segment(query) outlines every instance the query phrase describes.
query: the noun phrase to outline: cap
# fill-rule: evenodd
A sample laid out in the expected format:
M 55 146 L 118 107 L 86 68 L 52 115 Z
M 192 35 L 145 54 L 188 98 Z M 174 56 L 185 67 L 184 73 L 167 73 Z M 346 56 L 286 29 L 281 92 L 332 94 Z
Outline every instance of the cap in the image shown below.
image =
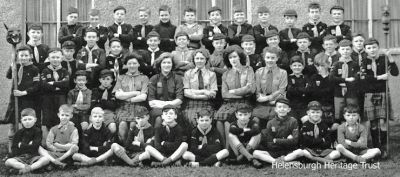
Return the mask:
M 163 107 L 162 110 L 163 112 L 169 110 L 170 109 L 174 109 L 175 110 L 178 108 L 176 106 L 172 105 L 167 105 Z
M 299 55 L 297 55 L 293 56 L 290 60 L 290 64 L 296 63 L 297 62 L 303 64 L 303 60 L 302 59 Z
M 246 42 L 255 41 L 255 38 L 251 35 L 245 35 L 244 37 L 243 35 L 241 42 Z
M 265 35 L 266 39 L 271 38 L 269 37 L 279 36 L 279 33 L 275 30 L 269 30 L 271 31 L 267 31 Z
M 138 107 L 136 110 L 135 118 L 136 117 L 142 117 L 149 114 L 149 112 L 146 107 Z
M 335 5 L 330 8 L 330 13 L 332 13 L 332 10 L 340 10 L 344 11 L 344 8 L 342 6 L 338 5 Z
M 235 8 L 233 12 L 234 13 L 239 13 L 244 12 L 242 8 Z
M 175 35 L 175 39 L 181 36 L 187 36 L 188 39 L 188 33 L 187 33 L 184 31 L 180 31 Z
M 341 47 L 345 47 L 352 46 L 352 42 L 350 40 L 344 39 L 340 41 L 338 46 Z
M 78 13 L 78 9 L 74 7 L 69 7 L 68 10 L 68 15 L 75 13 Z
M 304 32 L 301 32 L 297 35 L 296 39 L 306 39 L 304 38 L 310 39 L 310 37 L 308 33 Z
M 226 39 L 226 36 L 224 34 L 220 33 L 215 33 L 213 36 L 213 40 L 217 40 Z
M 100 12 L 98 9 L 91 9 L 89 13 L 90 16 L 98 16 Z
M 308 110 L 322 110 L 322 105 L 317 101 L 312 101 L 310 102 L 309 102 L 308 106 Z
M 114 74 L 111 70 L 106 69 L 102 69 L 104 70 L 101 70 L 100 74 L 100 78 L 103 78 L 107 76 L 112 76 L 113 78 Z
M 221 8 L 217 6 L 215 6 L 211 7 L 208 11 L 208 14 L 212 13 L 210 12 L 218 11 L 222 11 L 222 9 Z
M 113 38 L 109 40 L 109 42 L 110 44 L 115 41 L 120 42 L 121 43 L 120 39 L 116 37 L 113 37 Z
M 114 9 L 113 11 L 114 13 L 119 10 L 124 10 L 126 13 L 126 8 L 122 6 L 118 6 L 115 8 Z
M 148 33 L 147 38 L 148 39 L 152 37 L 156 37 L 160 38 L 159 32 L 158 34 L 156 31 L 152 31 Z
M 87 76 L 86 73 L 86 71 L 84 70 L 78 70 L 77 72 L 76 70 L 75 77 L 80 76 Z
M 285 104 L 289 106 L 289 100 L 285 98 L 278 98 L 275 103 L 275 104 L 280 103 L 281 103 Z
M 72 41 L 66 41 L 62 44 L 62 48 L 65 49 L 75 49 L 76 46 L 74 42 Z
M 298 16 L 296 11 L 293 9 L 287 9 L 289 10 L 285 10 L 283 15 L 286 16 L 295 16 L 297 19 L 297 15 Z
M 257 13 L 270 13 L 270 10 L 265 6 L 260 6 L 259 8 L 258 6 Z
M 379 47 L 379 41 L 377 39 L 373 38 L 368 38 L 366 41 L 365 39 L 364 46 L 368 45 L 377 44 Z
M 43 31 L 43 28 L 41 24 L 40 24 L 34 23 L 36 24 L 32 24 L 28 27 L 28 31 L 31 30 L 39 30 Z

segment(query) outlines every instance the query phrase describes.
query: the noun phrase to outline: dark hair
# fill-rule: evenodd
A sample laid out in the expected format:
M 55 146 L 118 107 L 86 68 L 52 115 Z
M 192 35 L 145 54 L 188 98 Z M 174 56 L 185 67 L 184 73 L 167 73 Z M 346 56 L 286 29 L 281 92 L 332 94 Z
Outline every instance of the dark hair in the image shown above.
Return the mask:
M 151 15 L 151 10 L 147 7 L 140 7 L 138 10 L 139 12 L 142 11 L 146 12 L 150 17 Z
M 145 69 L 144 61 L 142 55 L 139 55 L 141 54 L 134 52 L 132 52 L 128 54 L 125 58 L 124 64 L 126 65 L 127 64 L 129 60 L 134 59 L 136 59 L 138 62 L 140 66 L 139 66 L 138 70 L 139 72 L 143 72 Z
M 31 54 L 33 54 L 32 50 L 29 46 L 25 45 L 22 45 L 18 47 L 16 51 L 17 55 L 20 51 L 27 51 Z
M 91 27 L 90 27 L 85 30 L 85 34 L 84 34 L 86 38 L 87 33 L 91 32 L 95 32 L 97 37 L 99 37 L 99 33 L 95 28 Z
M 272 47 L 266 47 L 263 49 L 262 56 L 263 60 L 264 60 L 266 53 L 271 53 L 276 54 L 276 55 L 279 59 L 279 54 L 280 50 L 278 48 Z
M 359 107 L 355 104 L 349 104 L 345 107 L 344 107 L 343 111 L 344 115 L 346 113 L 359 113 Z
M 171 8 L 167 5 L 161 5 L 159 8 L 159 12 L 164 11 L 169 11 L 167 12 L 171 13 Z
M 21 113 L 21 118 L 25 116 L 31 116 L 36 117 L 36 113 L 34 109 L 30 108 L 26 108 L 22 110 Z
M 43 28 L 41 24 L 33 24 L 29 26 L 27 31 L 29 32 L 31 30 L 39 30 L 43 32 Z
M 172 62 L 172 64 L 171 73 L 175 68 L 174 57 L 171 53 L 167 52 L 162 53 L 157 59 L 156 62 L 156 69 L 158 73 L 161 73 L 161 65 L 162 61 L 168 58 L 170 58 Z
M 308 6 L 308 10 L 313 9 L 317 9 L 321 10 L 321 7 L 319 3 L 317 2 L 311 2 Z
M 334 10 L 339 10 L 343 11 L 344 14 L 344 8 L 342 6 L 336 5 L 335 6 L 331 7 L 330 12 L 331 15 L 333 9 Z
M 240 104 L 237 106 L 236 113 L 240 112 L 243 113 L 251 113 L 253 110 L 254 109 L 250 106 L 246 104 Z
M 232 68 L 232 66 L 229 60 L 229 55 L 230 55 L 235 52 L 237 53 L 240 59 L 240 63 L 243 65 L 246 65 L 246 56 L 242 48 L 237 45 L 233 45 L 226 48 L 223 53 L 223 59 L 225 66 L 229 67 L 227 68 Z
M 189 6 L 185 8 L 183 12 L 183 14 L 184 16 L 186 12 L 192 12 L 196 14 L 196 9 L 192 7 Z
M 361 37 L 365 39 L 365 35 L 364 37 L 363 33 L 353 33 L 352 35 L 352 39 L 354 39 L 356 37 Z
M 204 117 L 204 116 L 208 116 L 212 119 L 213 112 L 209 109 L 205 108 L 201 109 L 198 113 L 197 111 L 197 118 Z
M 114 38 L 116 37 L 112 38 L 113 39 L 109 40 L 109 47 L 111 47 L 112 43 L 115 42 L 119 42 L 122 47 L 122 44 L 119 38 Z
M 71 105 L 67 104 L 64 104 L 59 107 L 59 112 L 64 111 L 62 112 L 66 112 L 72 114 L 73 112 L 73 107 Z
M 56 52 L 58 52 L 62 53 L 62 50 L 61 49 L 57 47 L 52 47 L 54 48 L 50 48 L 48 52 L 48 54 Z
M 210 62 L 209 61 L 210 55 L 208 50 L 204 48 L 199 48 L 201 49 L 197 49 L 193 51 L 191 57 L 192 63 L 194 63 L 194 59 L 196 54 L 199 53 L 201 53 L 206 59 L 206 63 Z

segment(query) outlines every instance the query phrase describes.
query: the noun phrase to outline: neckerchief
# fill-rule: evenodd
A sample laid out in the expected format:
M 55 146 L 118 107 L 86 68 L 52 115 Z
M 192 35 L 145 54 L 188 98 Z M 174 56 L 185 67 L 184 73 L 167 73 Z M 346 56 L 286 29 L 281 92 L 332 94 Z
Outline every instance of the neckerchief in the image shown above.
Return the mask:
M 176 126 L 177 124 L 177 122 L 175 121 L 171 123 L 166 123 L 164 120 L 162 124 L 162 125 L 166 127 L 166 130 L 169 134 L 170 132 L 170 128 L 172 128 Z
M 53 77 L 55 81 L 58 81 L 59 79 L 59 74 L 56 72 L 63 67 L 60 65 L 55 68 L 50 64 L 49 66 L 48 64 L 48 68 L 53 71 Z
M 201 145 L 207 144 L 208 143 L 207 140 L 207 134 L 211 131 L 212 127 L 211 124 L 204 132 L 203 129 L 202 130 L 198 124 L 197 127 L 197 128 L 202 135 L 203 135 L 202 139 L 202 143 Z
M 136 137 L 138 141 L 142 144 L 143 143 L 145 143 L 144 130 L 152 126 L 151 125 L 149 122 L 146 122 L 146 124 L 142 126 L 141 126 L 138 124 L 136 124 L 136 126 L 139 130 L 139 131 Z

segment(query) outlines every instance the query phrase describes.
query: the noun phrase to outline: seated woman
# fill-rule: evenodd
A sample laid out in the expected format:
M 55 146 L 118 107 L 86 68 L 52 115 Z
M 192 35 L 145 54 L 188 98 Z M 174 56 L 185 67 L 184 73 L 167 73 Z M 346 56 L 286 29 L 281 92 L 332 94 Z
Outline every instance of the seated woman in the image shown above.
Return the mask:
M 135 126 L 135 121 L 136 113 L 138 109 L 146 106 L 146 102 L 148 89 L 148 85 L 149 81 L 148 77 L 140 72 L 142 70 L 143 64 L 142 57 L 136 53 L 132 53 L 126 57 L 125 61 L 128 70 L 126 74 L 120 75 L 117 80 L 114 89 L 116 99 L 120 100 L 120 105 L 116 112 L 116 117 L 119 124 L 118 133 L 121 142 L 125 142 L 128 133 L 129 127 Z
M 212 100 L 215 98 L 217 90 L 217 83 L 216 74 L 205 67 L 209 60 L 209 51 L 203 48 L 194 51 L 192 57 L 193 62 L 196 68 L 186 71 L 183 79 L 184 91 L 184 95 L 186 99 L 185 103 L 185 107 L 183 111 L 185 121 L 189 126 L 186 128 L 190 129 L 189 132 L 195 127 L 197 126 L 196 120 L 198 112 L 203 109 L 207 109 L 213 113 L 214 111 Z
M 236 45 L 227 47 L 223 54 L 225 66 L 229 69 L 222 75 L 222 91 L 223 104 L 214 116 L 217 121 L 217 128 L 221 136 L 226 148 L 230 146 L 227 140 L 229 134 L 229 130 L 230 122 L 235 121 L 234 114 L 239 104 L 246 104 L 250 105 L 251 98 L 254 93 L 255 89 L 255 85 L 254 72 L 251 66 L 246 66 L 246 57 L 242 49 Z
M 176 75 L 173 71 L 175 67 L 175 63 L 173 61 L 173 56 L 171 53 L 165 52 L 156 60 L 156 68 L 159 74 L 154 75 L 150 79 L 149 90 L 148 95 L 149 105 L 151 109 L 150 116 L 151 119 L 150 122 L 156 128 L 161 127 L 162 120 L 160 116 L 161 116 L 162 112 L 162 108 L 167 105 L 171 105 L 180 108 L 183 100 L 183 86 L 182 77 Z M 178 122 L 180 121 L 178 115 Z

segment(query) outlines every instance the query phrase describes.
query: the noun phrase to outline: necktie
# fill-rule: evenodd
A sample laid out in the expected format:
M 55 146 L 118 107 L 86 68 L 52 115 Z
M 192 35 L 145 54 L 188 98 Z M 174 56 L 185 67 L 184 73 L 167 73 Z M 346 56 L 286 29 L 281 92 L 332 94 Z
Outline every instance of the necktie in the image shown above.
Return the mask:
M 146 36 L 145 31 L 145 25 L 142 25 L 141 32 L 141 37 L 144 38 L 145 38 L 145 34 Z
M 143 128 L 139 128 L 139 131 L 137 135 L 137 142 L 138 140 L 141 144 L 145 143 L 144 140 L 144 133 Z
M 250 66 L 250 60 L 249 55 L 246 55 L 246 66 Z
M 268 31 L 269 31 L 268 28 L 269 27 L 265 27 L 263 28 L 264 30 L 264 36 L 266 36 Z
M 151 51 L 151 66 L 155 65 L 154 64 L 155 58 L 155 51 Z
M 88 63 L 93 63 L 93 58 L 92 51 L 93 50 L 89 49 L 88 56 Z
M 105 89 L 102 96 L 102 100 L 108 100 L 108 90 L 106 87 Z
M 319 129 L 317 125 L 318 124 L 314 124 L 314 137 L 317 138 L 319 137 Z
M 332 65 L 332 58 L 330 54 L 328 55 L 328 59 L 329 67 L 333 66 Z
M 165 127 L 166 127 L 166 131 L 167 131 L 169 135 L 170 132 L 170 128 L 167 124 Z
M 121 24 L 118 24 L 117 32 L 118 34 L 122 34 L 122 28 Z
M 181 61 L 185 61 L 185 51 L 182 51 L 181 54 Z
M 163 97 L 164 101 L 168 101 L 169 96 L 168 91 L 168 78 L 166 77 L 164 77 L 162 81 L 162 89 Z
M 221 33 L 221 30 L 217 27 L 219 26 L 214 26 L 213 32 L 216 33 Z
M 305 54 L 305 52 L 301 52 L 302 62 L 303 60 L 303 62 L 304 67 L 307 62 Z
M 71 66 L 70 61 L 66 61 L 67 65 L 67 68 L 70 75 L 72 74 L 72 70 Z
M 21 65 L 19 69 L 17 75 L 18 73 L 18 85 L 21 83 L 23 75 L 23 66 Z
M 119 65 L 118 58 L 115 58 L 114 65 L 114 70 L 116 78 L 118 77 L 119 73 Z
M 362 56 L 360 51 L 358 54 L 357 52 L 358 56 L 358 62 L 359 66 L 361 66 L 362 60 Z
M 267 73 L 267 81 L 266 90 L 266 94 L 271 94 L 272 92 L 272 91 L 273 75 L 272 70 L 269 70 Z
M 76 104 L 79 105 L 83 104 L 83 94 L 81 90 L 80 89 L 76 100 Z
M 342 77 L 343 79 L 348 78 L 348 72 L 349 70 L 347 61 L 344 61 L 343 65 L 342 66 Z
M 40 59 L 39 50 L 38 52 L 38 47 L 36 46 L 34 46 L 34 56 L 37 64 L 38 62 L 39 64 Z
M 374 59 L 370 60 L 372 61 L 371 64 L 371 68 L 374 73 L 374 77 L 378 76 L 377 75 L 377 67 L 376 60 Z
M 289 39 L 293 39 L 294 38 L 291 28 L 288 28 L 288 35 Z
M 336 28 L 336 34 L 335 32 L 336 36 L 342 36 L 340 25 L 337 25 Z
M 318 31 L 317 26 L 316 24 L 313 24 L 313 29 L 312 27 L 313 32 L 313 36 L 316 37 L 320 36 L 319 35 Z
M 239 24 L 237 28 L 236 36 L 238 37 L 240 35 L 242 28 L 240 24 Z
M 55 81 L 58 81 L 59 79 L 59 75 L 56 70 L 53 70 L 53 77 Z
M 200 69 L 199 68 L 198 75 L 199 89 L 200 90 L 204 89 L 204 82 L 202 74 L 202 70 Z
M 240 88 L 241 86 L 241 76 L 239 72 L 240 71 L 235 70 L 237 71 L 235 71 L 236 73 L 235 88 Z

